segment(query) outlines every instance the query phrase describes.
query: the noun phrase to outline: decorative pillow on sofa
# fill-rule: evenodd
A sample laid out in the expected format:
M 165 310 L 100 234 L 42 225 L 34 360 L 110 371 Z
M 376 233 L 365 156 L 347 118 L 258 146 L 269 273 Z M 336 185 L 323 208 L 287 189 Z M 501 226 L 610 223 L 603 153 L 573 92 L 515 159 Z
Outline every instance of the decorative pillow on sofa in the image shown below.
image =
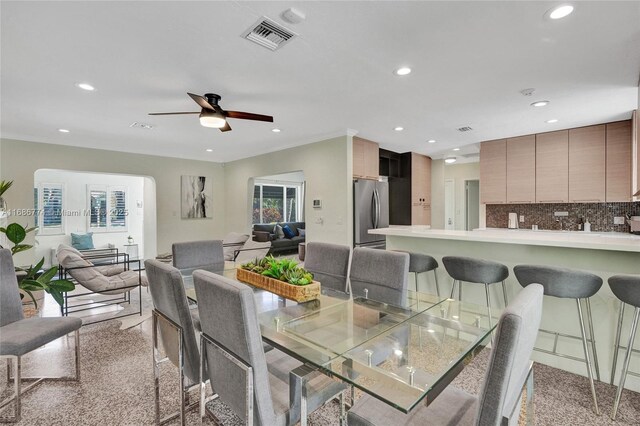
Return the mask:
M 92 236 L 93 233 L 79 234 L 71 233 L 72 247 L 78 250 L 85 250 L 94 249 L 94 246 Z
M 295 233 L 294 232 L 290 227 L 289 225 L 285 225 L 282 229 L 284 236 L 288 239 L 294 238 L 295 237 Z
M 306 231 L 306 230 L 302 228 L 298 228 L 298 235 L 302 237 L 305 237 Z
M 277 239 L 281 239 L 285 238 L 285 234 L 283 230 L 283 228 L 280 224 L 276 224 L 274 228 L 274 232 L 276 235 Z

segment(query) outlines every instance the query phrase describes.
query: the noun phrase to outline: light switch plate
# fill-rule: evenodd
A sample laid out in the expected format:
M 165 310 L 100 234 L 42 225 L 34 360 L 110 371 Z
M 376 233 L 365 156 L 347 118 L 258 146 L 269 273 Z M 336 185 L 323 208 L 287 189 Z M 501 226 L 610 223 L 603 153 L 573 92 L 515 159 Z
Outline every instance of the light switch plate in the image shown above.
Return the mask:
M 521 223 L 525 222 L 525 220 L 524 215 L 520 215 L 519 218 L 519 222 Z
M 625 221 L 625 218 L 623 217 L 614 217 L 614 225 L 624 225 Z
M 555 213 L 554 211 L 554 216 L 557 217 L 568 217 L 568 212 L 566 211 L 556 211 Z

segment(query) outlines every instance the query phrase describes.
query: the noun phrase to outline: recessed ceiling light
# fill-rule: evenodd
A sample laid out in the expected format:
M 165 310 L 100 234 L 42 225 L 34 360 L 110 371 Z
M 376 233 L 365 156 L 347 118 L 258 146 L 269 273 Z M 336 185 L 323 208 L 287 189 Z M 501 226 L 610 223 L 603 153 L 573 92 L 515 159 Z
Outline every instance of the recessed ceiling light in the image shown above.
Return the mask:
M 541 100 L 543 101 L 539 101 L 532 103 L 531 102 L 531 106 L 536 107 L 541 107 L 545 106 L 549 104 L 549 101 L 547 100 Z
M 206 149 L 206 152 L 213 152 L 213 149 Z
M 77 87 L 87 91 L 93 91 L 95 90 L 94 86 L 91 85 L 87 83 L 77 83 L 76 85 Z
M 272 132 L 277 133 L 281 132 L 282 131 L 278 128 L 274 128 L 273 127 Z
M 428 140 L 427 142 L 431 144 L 436 143 L 436 140 L 432 139 Z
M 454 163 L 458 160 L 454 157 L 449 157 L 445 159 L 445 163 L 450 164 Z
M 70 130 L 66 129 L 60 128 L 57 130 L 62 133 L 70 133 Z
M 453 151 L 460 151 L 460 148 L 455 148 L 453 149 L 451 150 Z
M 399 126 L 397 127 L 395 127 L 394 130 L 399 132 L 404 130 L 404 128 Z
M 574 8 L 572 5 L 565 4 L 557 6 L 549 10 L 545 15 L 549 17 L 550 19 L 555 20 L 563 18 L 567 16 L 573 12 Z
M 549 124 L 552 124 L 558 122 L 558 119 L 551 119 L 544 121 Z
M 395 74 L 399 76 L 404 76 L 410 74 L 412 70 L 408 67 L 400 67 L 394 71 Z

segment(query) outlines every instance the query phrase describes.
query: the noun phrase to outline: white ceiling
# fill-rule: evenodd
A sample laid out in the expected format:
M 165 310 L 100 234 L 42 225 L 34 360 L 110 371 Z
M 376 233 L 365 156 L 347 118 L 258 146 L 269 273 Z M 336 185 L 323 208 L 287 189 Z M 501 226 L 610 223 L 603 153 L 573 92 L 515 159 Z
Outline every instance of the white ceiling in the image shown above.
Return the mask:
M 640 70 L 640 2 L 575 2 L 575 13 L 557 22 L 544 19 L 543 14 L 558 2 L 186 2 L 51 2 L 1 1 L 1 136 L 7 138 L 223 162 L 313 142 L 355 130 L 361 136 L 381 143 L 381 147 L 401 152 L 410 150 L 440 157 L 450 154 L 453 147 L 464 147 L 458 154 L 477 152 L 478 141 L 625 119 L 638 105 L 638 78 Z M 149 117 L 147 112 L 198 111 L 196 104 L 185 93 L 213 92 L 222 95 L 222 108 L 274 115 L 275 124 L 231 119 L 232 133 L 201 127 L 196 115 Z M 292 5 L 305 13 L 308 19 L 298 25 L 286 24 L 300 35 L 275 53 L 240 37 L 263 14 L 283 24 L 281 13 Z M 411 65 L 413 73 L 403 78 L 392 73 L 399 65 Z M 94 92 L 84 92 L 73 85 L 87 81 L 98 89 Z M 552 101 L 546 108 L 533 108 L 528 104 L 541 98 Z M 134 121 L 154 125 L 151 130 L 128 127 Z M 532 87 L 537 89 L 533 97 L 523 97 L 518 91 Z M 470 125 L 474 131 L 460 134 L 456 128 Z M 551 117 L 560 120 L 554 125 L 544 123 Z M 58 133 L 57 128 L 71 129 L 71 134 Z M 394 126 L 404 126 L 404 132 L 394 132 Z M 270 131 L 275 125 L 283 130 L 277 134 Z

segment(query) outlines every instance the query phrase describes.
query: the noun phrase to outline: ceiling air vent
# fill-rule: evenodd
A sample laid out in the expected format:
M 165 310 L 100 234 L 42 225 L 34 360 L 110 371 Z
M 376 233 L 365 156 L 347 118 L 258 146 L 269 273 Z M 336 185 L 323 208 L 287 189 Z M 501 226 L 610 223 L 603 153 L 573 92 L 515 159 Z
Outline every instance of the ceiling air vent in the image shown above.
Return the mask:
M 274 51 L 281 47 L 294 37 L 298 35 L 292 31 L 265 17 L 263 17 L 247 30 L 243 35 L 243 37 L 268 49 Z
M 467 132 L 473 130 L 472 128 L 468 126 L 463 126 L 465 127 L 461 127 L 457 129 L 458 131 L 463 132 Z

